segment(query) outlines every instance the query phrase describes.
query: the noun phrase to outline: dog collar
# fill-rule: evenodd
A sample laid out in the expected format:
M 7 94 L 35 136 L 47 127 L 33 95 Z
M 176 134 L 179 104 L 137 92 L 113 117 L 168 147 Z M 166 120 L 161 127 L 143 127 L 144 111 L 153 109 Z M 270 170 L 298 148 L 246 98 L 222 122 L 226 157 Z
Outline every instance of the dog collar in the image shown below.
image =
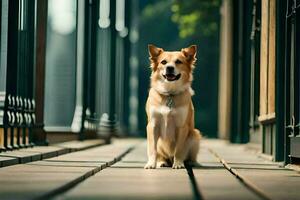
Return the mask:
M 169 95 L 168 97 L 167 95 L 166 107 L 167 105 L 170 109 L 174 107 L 174 104 L 173 95 Z

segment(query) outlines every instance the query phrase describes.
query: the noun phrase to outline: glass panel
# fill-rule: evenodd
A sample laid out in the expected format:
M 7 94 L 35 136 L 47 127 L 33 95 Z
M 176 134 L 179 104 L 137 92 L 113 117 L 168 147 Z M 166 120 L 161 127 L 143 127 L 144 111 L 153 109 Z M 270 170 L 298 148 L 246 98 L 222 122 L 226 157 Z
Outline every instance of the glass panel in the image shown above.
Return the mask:
M 72 0 L 48 0 L 48 17 L 47 40 L 46 58 L 45 99 L 44 117 L 45 123 L 45 129 L 53 127 L 56 131 L 70 129 L 72 122 L 75 107 L 76 65 L 76 1 Z
M 7 42 L 8 24 L 8 0 L 2 0 L 1 3 L 1 32 L 0 37 L 1 35 L 0 42 L 1 42 L 0 45 L 0 91 L 5 91 L 6 85 L 6 73 L 7 55 Z

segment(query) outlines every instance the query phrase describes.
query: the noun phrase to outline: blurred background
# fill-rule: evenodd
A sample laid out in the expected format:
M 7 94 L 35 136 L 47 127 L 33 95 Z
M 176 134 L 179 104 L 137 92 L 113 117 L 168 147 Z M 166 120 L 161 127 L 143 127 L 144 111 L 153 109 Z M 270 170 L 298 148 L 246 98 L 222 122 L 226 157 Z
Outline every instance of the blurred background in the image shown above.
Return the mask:
M 136 2 L 137 12 L 133 17 L 137 26 L 136 32 L 138 39 L 136 47 L 136 57 L 137 73 L 130 78 L 138 83 L 136 97 L 132 96 L 131 107 L 137 106 L 136 115 L 131 114 L 131 124 L 136 130 L 129 134 L 144 136 L 147 119 L 144 107 L 148 95 L 150 71 L 149 66 L 148 44 L 154 44 L 167 50 L 179 50 L 193 44 L 198 45 L 197 66 L 195 70 L 193 87 L 197 94 L 193 98 L 195 106 L 196 126 L 208 137 L 217 137 L 218 105 L 218 76 L 219 54 L 220 0 L 187 1 L 165 0 L 167 1 L 151 0 Z M 46 64 L 45 93 L 45 129 L 49 131 L 59 129 L 67 129 L 72 126 L 74 114 L 76 106 L 76 91 L 74 85 L 76 81 L 76 38 L 76 14 L 80 12 L 76 1 L 70 0 L 64 0 L 61 4 L 56 0 L 48 0 L 48 9 Z M 96 101 L 94 106 L 88 108 L 87 113 L 97 120 L 107 112 L 105 105 L 106 98 L 91 95 L 89 101 Z M 106 73 L 100 69 L 106 59 L 105 52 L 98 52 L 92 55 L 96 57 L 95 64 L 95 73 Z M 107 33 L 99 28 L 101 21 L 91 34 L 96 35 L 95 41 L 102 42 Z M 106 78 L 100 75 L 95 77 L 91 74 L 89 79 L 95 79 L 94 86 L 96 90 L 106 90 L 100 86 L 101 80 Z M 108 3 L 104 1 L 99 1 L 99 13 L 101 18 L 101 8 L 104 13 Z M 118 106 L 120 114 L 127 111 L 126 105 Z M 121 38 L 126 38 L 128 34 L 120 27 Z M 131 95 L 122 91 L 116 95 L 121 98 L 125 95 Z M 121 69 L 117 66 L 121 73 L 131 69 L 126 66 Z M 104 46 L 96 44 L 95 51 Z M 121 122 L 130 121 L 124 117 Z M 118 7 L 121 1 L 116 1 Z M 123 105 L 128 102 L 118 102 Z M 125 56 L 124 51 L 120 56 Z M 123 78 L 129 80 L 127 76 Z M 63 108 L 64 112 L 60 113 Z M 123 63 L 118 63 L 123 66 Z
M 153 44 L 166 50 L 178 50 L 193 44 L 198 45 L 197 62 L 194 74 L 193 88 L 196 94 L 193 98 L 195 109 L 195 124 L 206 137 L 225 139 L 234 143 L 249 143 L 272 160 L 290 162 L 299 162 L 300 136 L 299 138 L 300 116 L 299 46 L 300 30 L 298 25 L 300 0 L 252 0 L 246 1 L 228 0 L 73 0 L 0 0 L 1 38 L 0 43 L 0 150 L 4 151 L 28 146 L 41 145 L 72 140 L 83 140 L 93 138 L 104 138 L 108 143 L 112 137 L 145 137 L 146 118 L 145 104 L 149 88 L 149 79 L 150 73 L 147 44 Z

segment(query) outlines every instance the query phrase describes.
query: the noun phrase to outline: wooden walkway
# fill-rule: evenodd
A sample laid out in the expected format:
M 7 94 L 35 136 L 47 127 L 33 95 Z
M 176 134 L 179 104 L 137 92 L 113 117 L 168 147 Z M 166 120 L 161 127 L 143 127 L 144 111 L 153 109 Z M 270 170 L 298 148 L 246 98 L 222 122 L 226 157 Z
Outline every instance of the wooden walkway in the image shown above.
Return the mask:
M 219 199 L 223 200 L 228 199 L 300 199 L 300 176 L 298 172 L 281 167 L 277 164 L 260 158 L 257 153 L 243 145 L 233 145 L 220 140 L 202 140 L 198 161 L 201 164 L 197 167 L 176 170 L 169 168 L 160 168 L 153 170 L 142 169 L 146 162 L 146 141 L 141 139 L 124 139 L 122 140 L 114 140 L 112 144 L 87 149 L 37 161 L 0 168 L 0 199 L 128 199 Z

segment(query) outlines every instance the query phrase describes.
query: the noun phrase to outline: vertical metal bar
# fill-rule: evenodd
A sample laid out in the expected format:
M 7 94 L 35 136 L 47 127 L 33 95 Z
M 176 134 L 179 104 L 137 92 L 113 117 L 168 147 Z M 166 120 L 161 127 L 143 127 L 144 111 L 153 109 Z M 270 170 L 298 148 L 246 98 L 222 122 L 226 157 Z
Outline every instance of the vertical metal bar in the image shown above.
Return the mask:
M 18 136 L 19 131 L 20 119 L 21 121 L 20 115 L 22 112 L 21 102 L 24 96 L 24 92 L 25 84 L 24 80 L 27 76 L 26 74 L 27 72 L 25 68 L 26 66 L 25 59 L 26 59 L 24 47 L 25 41 L 25 37 L 26 31 L 24 27 L 25 14 L 26 10 L 25 0 L 19 0 L 18 22 L 18 47 L 17 60 L 18 58 L 17 75 L 16 73 L 18 84 L 17 83 L 16 94 L 16 103 L 15 112 L 16 118 L 15 127 L 16 133 L 17 131 L 16 137 L 19 138 L 19 134 Z M 19 140 L 17 138 L 17 144 L 19 147 L 18 142 Z M 12 135 L 14 131 L 12 131 Z
M 295 103 L 295 98 L 294 91 L 295 87 L 294 83 L 295 81 L 294 77 L 295 71 L 294 73 L 295 67 L 294 69 L 295 63 L 295 42 L 294 34 L 295 30 L 294 31 L 295 27 L 293 20 L 294 20 L 292 17 L 291 27 L 291 31 L 290 35 L 291 39 L 290 56 L 290 79 L 289 83 L 290 87 L 290 122 L 289 122 L 292 127 L 291 126 L 292 130 L 290 136 L 294 136 L 295 117 L 294 115 Z
M 33 137 L 33 129 L 35 126 L 36 119 L 35 112 L 36 106 L 34 94 L 34 83 L 36 78 L 34 70 L 35 58 L 36 51 L 35 46 L 35 32 L 36 4 L 36 0 L 26 0 L 27 5 L 25 15 L 26 16 L 25 27 L 27 29 L 26 34 L 26 40 L 25 49 L 28 49 L 26 57 L 27 72 L 28 74 L 26 81 L 26 85 L 27 87 L 25 88 L 26 92 L 25 95 L 30 99 L 31 105 L 31 109 L 29 112 L 31 120 L 31 123 L 29 129 L 29 143 L 30 147 L 35 145 Z M 29 13 L 33 13 L 34 14 L 29 14 Z
M 90 119 L 93 118 L 93 115 L 95 111 L 95 72 L 96 42 L 96 31 L 95 27 L 96 27 L 95 21 L 96 15 L 96 5 L 97 5 L 95 0 L 94 0 L 89 3 L 88 19 L 87 24 L 88 22 L 88 34 L 87 32 L 88 41 L 87 46 L 88 44 L 87 50 L 88 54 L 87 55 L 87 78 L 86 76 L 87 83 L 87 87 L 88 93 L 86 94 L 87 96 L 87 107 L 85 111 L 86 113 L 86 118 L 90 118 L 85 122 L 90 123 Z
M 77 15 L 76 42 L 76 105 L 73 119 L 71 128 L 73 132 L 79 132 L 79 135 L 83 133 L 82 124 L 83 118 L 83 93 L 84 63 L 84 48 L 85 26 L 85 1 L 76 0 L 77 10 Z
M 45 71 L 45 65 L 46 43 L 47 26 L 48 4 L 48 0 L 36 0 L 36 35 L 35 42 L 36 40 L 35 63 L 34 73 L 35 75 L 35 80 L 33 88 L 33 96 L 35 100 L 35 116 L 36 120 L 35 123 L 35 127 L 33 130 L 33 139 L 36 144 L 44 145 L 48 144 L 46 136 L 46 133 L 43 128 L 44 126 L 44 101 Z
M 284 89 L 285 83 L 284 85 L 285 73 L 284 65 L 285 53 L 285 31 L 281 31 L 285 29 L 285 11 L 286 9 L 285 0 L 276 0 L 276 31 L 275 36 L 276 34 L 276 53 L 275 51 L 276 58 L 275 75 L 276 73 L 275 82 L 276 91 L 275 102 L 276 124 L 275 138 L 276 136 L 276 143 L 275 161 L 284 161 L 285 143 L 284 135 L 285 131 L 284 110 L 285 105 L 284 100 Z
M 124 70 L 125 66 L 124 63 L 125 59 L 124 54 L 125 48 L 124 50 L 125 38 L 128 33 L 127 29 L 125 26 L 125 0 L 116 0 L 116 18 L 115 29 L 117 30 L 116 39 L 116 51 L 115 55 L 116 59 L 116 78 L 115 76 L 116 82 L 116 114 L 118 117 L 118 128 L 122 129 L 122 133 L 126 133 L 126 129 L 124 121 L 124 106 L 125 108 L 124 102 L 125 98 L 124 93 Z
M 254 75 L 256 78 L 254 79 L 256 79 L 254 87 L 255 92 L 254 93 L 255 98 L 254 99 L 254 122 L 255 126 L 259 126 L 258 118 L 259 114 L 259 103 L 260 97 L 259 99 L 260 91 L 260 50 L 261 36 L 260 38 L 261 30 L 261 0 L 257 0 L 256 9 L 256 27 L 255 32 L 256 30 L 255 39 L 255 67 L 254 71 L 255 71 Z
M 15 108 L 16 108 L 15 98 L 17 94 L 18 76 L 17 78 L 18 70 L 18 59 L 19 41 L 18 32 L 19 12 L 18 14 L 19 8 L 19 2 L 17 1 L 11 1 L 9 2 L 8 23 L 8 38 L 7 55 L 8 53 L 7 62 L 7 66 L 9 66 L 7 69 L 7 83 L 6 87 L 9 97 L 8 97 L 12 101 L 8 102 L 7 113 L 8 111 L 10 116 L 9 127 L 12 129 L 14 128 L 16 121 L 16 112 Z M 8 148 L 12 149 L 13 148 L 12 144 L 14 144 L 14 137 L 13 131 L 11 131 L 10 137 L 10 141 L 8 144 Z
M 251 51 L 249 40 L 249 36 L 251 32 L 251 26 L 250 22 L 252 2 L 246 1 L 236 1 L 236 4 L 234 8 L 234 13 L 235 17 L 234 26 L 236 34 L 236 39 L 234 42 L 234 51 L 233 77 L 235 77 L 236 83 L 232 84 L 234 93 L 233 94 L 233 105 L 232 112 L 232 133 L 230 137 L 231 141 L 234 142 L 243 143 L 248 142 L 249 138 L 249 121 L 250 95 L 249 85 L 250 83 L 250 70 L 250 61 Z
M 250 38 L 251 42 L 251 61 L 250 59 L 251 65 L 251 70 L 250 91 L 250 119 L 249 124 L 252 129 L 254 122 L 254 87 L 255 79 L 254 75 L 255 61 L 255 41 L 256 17 L 256 0 L 253 0 L 252 17 L 252 25 Z
M 129 37 L 131 49 L 130 50 L 130 56 L 129 65 L 130 65 L 129 82 L 129 130 L 131 134 L 138 134 L 139 127 L 140 126 L 138 125 L 143 123 L 139 123 L 139 116 L 138 118 L 139 108 L 140 108 L 144 110 L 140 104 L 139 105 L 138 96 L 138 67 L 139 65 L 137 56 L 138 54 L 138 43 L 139 37 L 138 26 L 139 22 L 138 13 L 139 4 L 138 6 L 139 1 L 137 0 L 131 0 L 131 5 L 130 26 Z
M 110 3 L 110 23 L 111 21 L 110 32 L 111 34 L 110 41 L 110 88 L 109 95 L 110 99 L 109 119 L 112 123 L 111 131 L 112 129 L 113 131 L 115 127 L 116 115 L 115 117 L 116 111 L 115 113 L 116 99 L 116 82 L 115 78 L 116 68 L 116 60 L 115 56 L 116 52 L 116 36 L 117 32 L 115 28 L 116 18 L 116 0 L 111 0 Z
M 84 14 L 85 22 L 85 33 L 84 38 L 85 36 L 84 53 L 85 64 L 84 79 L 83 104 L 83 118 L 81 126 L 82 126 L 79 136 L 79 140 L 85 139 L 85 130 L 88 130 L 90 127 L 90 120 L 94 111 L 94 102 L 95 104 L 94 95 L 95 91 L 94 88 L 95 72 L 94 74 L 95 64 L 95 44 L 96 46 L 95 37 L 95 18 L 97 17 L 95 13 L 96 7 L 96 0 L 85 1 L 85 16 Z
M 132 1 L 130 0 L 124 1 L 125 5 L 125 24 L 124 31 L 126 31 L 126 34 L 124 40 L 123 53 L 124 51 L 124 59 L 123 63 L 124 69 L 124 77 L 123 84 L 124 82 L 123 88 L 122 86 L 124 96 L 123 105 L 124 106 L 123 111 L 123 121 L 124 129 L 126 126 L 126 131 L 128 135 L 129 127 L 129 94 L 130 96 L 129 90 L 130 90 L 129 86 L 129 82 L 130 78 L 129 79 L 130 71 L 130 53 L 131 46 L 130 42 L 129 31 L 131 27 L 131 21 L 130 17 L 131 11 L 132 6 L 131 8 Z
M 297 10 L 300 6 L 296 4 L 300 1 L 293 0 L 290 5 L 291 14 L 287 15 L 291 22 L 291 29 L 290 33 L 291 41 L 291 47 L 290 65 L 287 67 L 290 67 L 290 100 L 289 104 L 290 108 L 290 123 L 287 127 L 290 133 L 288 138 L 290 147 L 290 162 L 299 161 L 300 157 L 299 145 L 299 137 L 297 137 L 299 134 L 299 125 L 297 124 L 299 121 L 299 70 L 299 56 L 297 56 L 298 50 L 298 43 L 297 32 L 299 36 L 299 30 L 297 22 L 297 18 L 299 17 L 299 12 L 297 15 Z
M 285 161 L 288 162 L 290 161 L 289 155 L 290 149 L 290 141 L 289 137 L 290 133 L 290 129 L 288 128 L 290 117 L 290 84 L 289 86 L 290 78 L 290 43 L 291 45 L 290 35 L 291 31 L 290 30 L 290 17 L 289 19 L 290 11 L 289 13 L 290 5 L 290 0 L 287 0 L 286 5 L 286 11 L 285 18 L 286 16 L 285 23 L 285 79 L 284 83 L 285 83 L 284 89 L 285 93 L 284 97 L 284 107 L 285 105 L 284 113 L 285 133 L 285 138 L 284 136 L 285 142 Z
M 108 78 L 109 89 L 108 93 L 109 99 L 108 105 L 109 109 L 108 108 L 108 113 L 101 116 L 99 129 L 100 131 L 107 140 L 109 140 L 112 134 L 116 133 L 116 78 L 116 56 L 115 58 L 116 52 L 116 36 L 117 32 L 115 28 L 116 18 L 116 0 L 112 0 L 108 2 L 110 3 L 109 8 L 110 8 L 109 12 L 110 20 L 109 18 L 110 23 L 109 32 L 110 43 L 109 44 L 109 55 L 108 66 L 109 80 Z M 99 21 L 99 25 L 101 24 Z
M 294 25 L 295 26 L 294 33 L 295 43 L 294 41 L 295 48 L 294 52 L 295 56 L 295 66 L 294 64 L 295 70 L 295 75 L 294 73 L 295 79 L 295 112 L 295 135 L 298 136 L 299 136 L 300 132 L 299 127 L 300 129 L 300 99 L 299 95 L 300 91 L 300 79 L 299 81 L 300 75 L 299 77 L 300 69 L 300 59 L 299 57 L 300 53 L 300 49 L 298 44 L 300 43 L 300 28 L 299 24 L 300 22 L 299 20 L 300 16 L 300 12 L 299 10 L 300 2 L 298 6 L 297 3 L 297 1 L 294 1 L 294 8 L 295 12 Z
M 85 10 L 84 14 L 85 26 L 84 24 L 85 29 L 85 33 L 84 52 L 84 62 L 85 67 L 83 81 L 83 87 L 84 85 L 83 92 L 83 109 L 81 125 L 81 130 L 79 134 L 79 140 L 83 140 L 84 139 L 85 123 L 87 117 L 87 113 L 86 112 L 88 108 L 88 98 L 89 92 L 88 88 L 89 65 L 89 58 L 90 36 L 90 32 L 91 24 L 90 26 L 91 20 L 91 14 L 92 10 L 93 0 L 88 0 L 90 1 L 85 1 L 85 5 L 84 10 Z M 79 30 L 80 29 L 76 30 L 79 31 Z

